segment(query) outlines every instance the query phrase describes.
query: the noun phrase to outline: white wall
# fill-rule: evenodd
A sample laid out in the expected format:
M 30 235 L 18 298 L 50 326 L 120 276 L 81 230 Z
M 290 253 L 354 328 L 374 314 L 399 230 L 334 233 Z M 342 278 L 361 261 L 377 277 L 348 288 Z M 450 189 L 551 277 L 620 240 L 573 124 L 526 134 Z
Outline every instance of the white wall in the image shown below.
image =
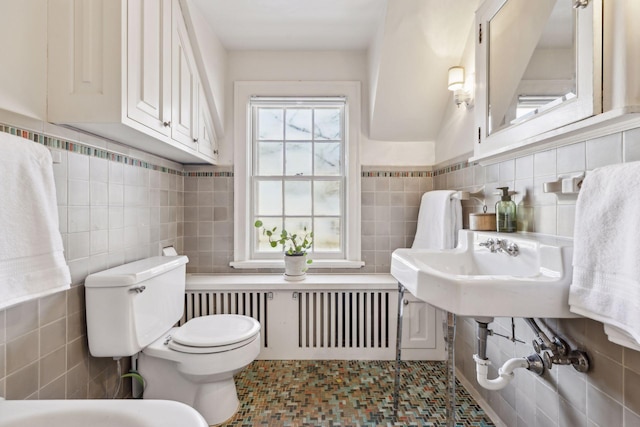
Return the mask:
M 432 165 L 435 159 L 433 143 L 417 142 L 401 142 L 373 141 L 368 139 L 367 135 L 369 111 L 368 76 L 369 71 L 367 53 L 363 51 L 233 51 L 228 54 L 228 70 L 225 103 L 226 131 L 221 143 L 219 165 L 233 165 L 233 146 L 234 142 L 233 127 L 233 82 L 238 81 L 360 81 L 362 86 L 361 164 L 366 165 L 407 166 Z
M 463 105 L 457 108 L 453 100 L 453 93 L 449 92 L 449 101 L 444 112 L 441 127 L 435 143 L 435 163 L 438 164 L 463 155 L 472 155 L 474 145 L 474 130 L 475 126 L 474 119 L 475 109 L 468 109 Z M 465 85 L 466 89 L 471 91 L 473 99 L 474 95 L 475 75 L 475 27 L 472 25 L 470 29 L 464 51 L 460 63 L 465 69 Z
M 216 132 L 218 139 L 224 134 L 225 112 L 224 106 L 226 81 L 227 61 L 227 52 L 197 6 L 191 0 L 183 0 L 182 4 L 184 17 L 190 30 L 190 35 L 194 51 L 199 52 L 196 58 L 205 88 L 205 92 L 210 96 L 209 103 Z

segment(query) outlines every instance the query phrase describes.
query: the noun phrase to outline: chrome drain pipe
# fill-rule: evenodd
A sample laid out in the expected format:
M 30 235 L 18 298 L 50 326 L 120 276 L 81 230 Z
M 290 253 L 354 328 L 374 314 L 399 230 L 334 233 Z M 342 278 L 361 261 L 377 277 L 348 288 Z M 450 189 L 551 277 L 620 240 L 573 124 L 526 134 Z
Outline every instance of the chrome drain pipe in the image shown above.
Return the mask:
M 514 377 L 514 372 L 516 369 L 523 368 L 531 371 L 539 375 L 543 375 L 545 368 L 542 358 L 536 353 L 526 357 L 508 359 L 498 371 L 498 377 L 491 379 L 488 378 L 488 373 L 491 362 L 486 356 L 487 342 L 487 338 L 490 333 L 488 327 L 488 323 L 477 321 L 477 354 L 472 355 L 477 367 L 476 368 L 477 382 L 484 388 L 490 390 L 498 390 L 502 389 L 508 385 Z

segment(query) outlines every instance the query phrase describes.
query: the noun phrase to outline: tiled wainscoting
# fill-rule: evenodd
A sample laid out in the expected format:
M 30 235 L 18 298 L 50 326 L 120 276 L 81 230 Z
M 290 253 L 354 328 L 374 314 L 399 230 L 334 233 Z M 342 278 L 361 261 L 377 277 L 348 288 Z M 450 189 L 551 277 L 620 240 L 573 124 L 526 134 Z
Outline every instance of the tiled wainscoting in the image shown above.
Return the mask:
M 365 263 L 364 269 L 372 273 L 386 273 L 390 271 L 391 254 L 396 248 L 410 247 L 415 236 L 418 212 L 422 194 L 433 189 L 433 181 L 431 167 L 426 167 L 419 171 L 396 168 L 380 172 L 365 167 L 362 178 L 361 192 L 362 204 L 362 256 Z
M 184 219 L 183 236 L 184 253 L 190 259 L 186 271 L 196 273 L 233 273 L 238 271 L 228 266 L 233 259 L 234 231 L 234 199 L 233 172 L 231 167 L 186 167 L 184 179 Z
M 362 218 L 362 258 L 365 262 L 364 268 L 356 270 L 344 269 L 322 270 L 321 273 L 389 273 L 391 254 L 396 248 L 410 246 L 413 241 L 421 194 L 433 188 L 431 166 L 419 168 L 395 168 L 363 167 L 361 180 Z M 234 182 L 232 169 L 227 167 L 187 167 L 184 178 L 184 250 L 189 259 L 188 272 L 199 273 L 235 273 L 239 271 L 228 266 L 233 259 L 233 200 Z M 251 272 L 281 272 L 266 269 Z M 314 273 L 313 265 L 309 272 Z
M 181 252 L 183 188 L 182 165 L 170 162 L 105 141 L 45 124 L 46 132 L 29 132 L 9 126 L 0 126 L 0 131 L 16 134 L 46 145 L 61 154 L 61 162 L 53 165 L 57 195 L 60 229 L 65 247 L 65 255 L 71 270 L 73 283 L 70 290 L 15 306 L 0 312 L 0 395 L 10 399 L 39 398 L 87 398 L 112 397 L 116 383 L 116 363 L 110 358 L 94 358 L 89 355 L 87 344 L 83 281 L 87 274 L 160 253 L 161 246 L 176 245 Z M 129 361 L 123 358 L 123 370 L 128 370 Z M 126 395 L 129 391 L 125 385 L 119 395 Z
M 517 371 L 515 381 L 501 392 L 489 392 L 476 385 L 478 390 L 508 426 L 573 426 L 640 426 L 640 353 L 609 342 L 604 334 L 602 324 L 588 319 L 546 319 L 547 324 L 570 343 L 589 353 L 592 369 L 586 374 L 580 374 L 569 366 L 555 366 L 541 378 L 526 371 Z M 635 129 L 493 164 L 488 166 L 470 165 L 463 161 L 448 169 L 438 165 L 434 183 L 435 189 L 462 189 L 474 191 L 484 184 L 488 209 L 492 213 L 498 197 L 493 195 L 496 187 L 508 186 L 518 192 L 514 199 L 518 209 L 518 229 L 523 230 L 572 237 L 576 203 L 558 204 L 555 195 L 542 193 L 543 182 L 555 181 L 558 176 L 573 175 L 605 165 L 640 160 L 640 129 Z M 509 358 L 530 355 L 533 351 L 531 344 L 533 335 L 521 319 L 516 319 L 516 337 L 526 343 L 517 343 L 495 336 L 489 338 L 489 356 L 494 365 L 489 378 L 495 378 L 497 368 Z M 456 358 L 458 370 L 475 385 L 475 366 L 472 359 L 475 345 L 475 323 L 474 319 L 459 318 L 456 345 Z M 498 319 L 489 326 L 504 335 L 511 336 L 511 319 Z M 465 218 L 469 212 L 481 212 L 481 205 L 473 200 L 464 204 Z

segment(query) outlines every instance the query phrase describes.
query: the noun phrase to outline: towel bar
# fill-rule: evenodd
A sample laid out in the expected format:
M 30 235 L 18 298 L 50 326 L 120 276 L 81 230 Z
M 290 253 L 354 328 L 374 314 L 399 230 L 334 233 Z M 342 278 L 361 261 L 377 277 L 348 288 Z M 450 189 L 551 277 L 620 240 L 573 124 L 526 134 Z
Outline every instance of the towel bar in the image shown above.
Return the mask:
M 585 176 L 585 172 L 582 173 L 574 176 L 560 176 L 557 180 L 543 183 L 543 192 L 556 194 L 559 203 L 570 203 L 575 202 Z
M 467 200 L 474 199 L 478 201 L 484 205 L 484 191 L 485 187 L 483 186 L 477 190 L 473 192 L 463 191 L 457 191 L 450 197 L 461 200 Z

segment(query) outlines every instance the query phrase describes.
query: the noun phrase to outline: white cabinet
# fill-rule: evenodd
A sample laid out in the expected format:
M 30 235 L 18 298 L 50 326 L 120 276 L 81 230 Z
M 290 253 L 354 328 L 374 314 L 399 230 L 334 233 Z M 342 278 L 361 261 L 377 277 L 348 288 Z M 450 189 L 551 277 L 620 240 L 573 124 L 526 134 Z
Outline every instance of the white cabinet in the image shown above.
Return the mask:
M 187 31 L 178 2 L 174 0 L 173 4 L 172 25 L 173 29 L 171 46 L 172 62 L 171 72 L 172 82 L 171 87 L 172 101 L 172 114 L 171 135 L 173 139 L 197 151 L 198 111 L 198 95 L 200 85 L 194 57 L 189 40 Z M 207 102 L 203 98 L 201 102 Z
M 476 95 L 475 104 L 476 130 L 474 134 L 474 160 L 496 161 L 502 158 L 591 138 L 639 125 L 640 95 L 638 77 L 640 66 L 636 52 L 640 37 L 640 30 L 631 17 L 637 15 L 637 0 L 623 0 L 608 2 L 601 0 L 589 0 L 574 8 L 575 0 L 542 0 L 538 2 L 524 2 L 516 0 L 486 0 L 476 13 Z
M 199 105 L 197 120 L 198 125 L 197 140 L 198 149 L 201 154 L 211 159 L 211 163 L 217 163 L 218 157 L 218 147 L 211 118 L 211 114 L 209 110 L 208 104 L 206 101 L 204 92 L 201 87 L 198 93 L 199 98 L 198 107 Z
M 446 355 L 442 325 L 442 315 L 441 311 L 428 304 L 423 301 L 419 300 L 407 292 L 403 301 L 404 306 L 403 310 L 402 339 L 402 356 L 403 360 L 444 360 Z
M 97 134 L 181 163 L 212 163 L 213 157 L 208 151 L 212 141 L 206 141 L 204 147 L 199 148 L 199 116 L 209 111 L 208 105 L 200 106 L 199 101 L 206 104 L 206 98 L 198 95 L 202 86 L 181 8 L 178 0 L 51 0 L 48 19 L 49 23 L 48 120 Z M 210 116 L 201 121 L 212 122 Z
M 169 77 L 171 73 L 171 66 L 172 4 L 171 0 L 129 0 L 127 6 L 127 117 L 146 126 L 151 130 L 167 137 L 171 135 L 171 81 Z

